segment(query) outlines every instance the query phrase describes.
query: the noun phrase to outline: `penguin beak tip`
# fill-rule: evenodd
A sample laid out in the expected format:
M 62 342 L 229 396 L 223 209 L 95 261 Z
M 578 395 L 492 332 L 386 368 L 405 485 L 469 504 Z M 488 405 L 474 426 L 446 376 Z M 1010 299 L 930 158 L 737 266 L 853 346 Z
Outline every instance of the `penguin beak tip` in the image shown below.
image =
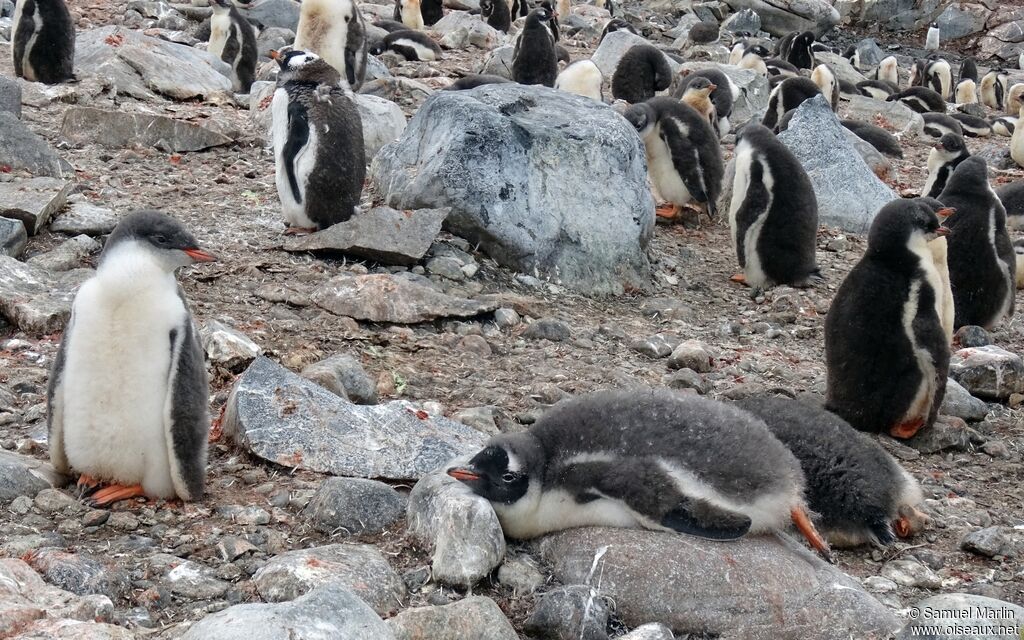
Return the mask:
M 956 209 L 951 207 L 944 207 L 937 210 L 937 215 L 941 218 L 947 218 L 956 212 Z
M 446 474 L 462 482 L 474 481 L 479 479 L 480 475 L 469 469 L 464 467 L 456 467 L 447 470 Z
M 949 235 L 950 231 L 950 229 L 946 227 L 942 226 L 936 230 L 936 234 L 940 237 L 944 237 Z
M 213 262 L 217 260 L 215 256 L 204 251 L 198 248 L 193 248 L 189 249 L 185 249 L 184 252 L 185 253 L 196 262 Z

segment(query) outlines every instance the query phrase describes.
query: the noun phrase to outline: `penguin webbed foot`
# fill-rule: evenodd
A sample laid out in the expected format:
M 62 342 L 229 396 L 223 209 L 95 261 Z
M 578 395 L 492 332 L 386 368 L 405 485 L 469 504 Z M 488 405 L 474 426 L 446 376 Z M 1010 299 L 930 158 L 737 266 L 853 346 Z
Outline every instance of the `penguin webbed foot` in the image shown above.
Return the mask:
M 87 474 L 81 474 L 76 483 L 76 493 L 78 499 L 83 499 L 89 496 L 95 492 L 100 488 L 101 484 L 98 480 Z
M 913 437 L 924 426 L 925 422 L 923 418 L 916 418 L 896 424 L 890 428 L 889 433 L 893 438 L 902 439 L 908 439 Z
M 831 548 L 815 527 L 810 518 L 805 508 L 800 506 L 796 506 L 791 509 L 791 518 L 798 531 L 806 538 L 808 542 L 819 554 L 826 562 L 833 563 Z
M 749 531 L 752 523 L 748 516 L 721 508 L 701 500 L 687 500 L 670 509 L 661 520 L 662 525 L 677 532 L 707 539 L 724 541 L 740 539 Z
M 657 217 L 659 217 L 670 220 L 676 219 L 681 210 L 681 206 L 674 204 L 667 204 L 656 207 L 655 212 Z
M 129 486 L 114 484 L 99 490 L 86 502 L 87 505 L 94 508 L 108 506 L 116 502 L 145 495 L 144 491 L 141 485 L 133 485 Z

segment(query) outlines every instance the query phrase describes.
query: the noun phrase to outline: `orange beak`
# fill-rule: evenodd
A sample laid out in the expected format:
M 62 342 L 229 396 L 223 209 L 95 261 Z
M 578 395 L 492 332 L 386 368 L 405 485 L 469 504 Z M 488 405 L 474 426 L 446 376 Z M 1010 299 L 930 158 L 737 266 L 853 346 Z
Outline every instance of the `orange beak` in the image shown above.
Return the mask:
M 943 219 L 948 217 L 957 211 L 955 208 L 945 207 L 938 210 L 937 213 L 938 217 Z
M 710 84 L 708 88 L 710 90 L 708 91 L 713 91 L 717 89 L 717 85 L 713 84 Z
M 950 232 L 950 228 L 940 226 L 936 231 L 936 234 L 941 237 L 947 236 Z
M 467 468 L 459 467 L 449 469 L 446 473 L 457 480 L 464 482 L 477 480 L 480 479 L 480 475 Z
M 197 262 L 212 262 L 217 260 L 216 257 L 198 248 L 193 248 L 191 249 L 185 249 L 184 252 L 194 260 Z
M 270 58 L 278 62 L 281 58 L 281 54 L 276 50 L 270 50 L 268 54 Z

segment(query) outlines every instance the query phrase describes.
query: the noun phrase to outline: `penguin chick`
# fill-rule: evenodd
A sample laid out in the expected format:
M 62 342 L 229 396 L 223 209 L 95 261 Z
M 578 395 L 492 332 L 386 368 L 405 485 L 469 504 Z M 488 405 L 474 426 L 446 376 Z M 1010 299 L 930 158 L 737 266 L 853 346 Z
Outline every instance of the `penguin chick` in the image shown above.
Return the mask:
M 880 61 L 879 65 L 875 70 L 873 79 L 886 81 L 893 87 L 898 89 L 899 83 L 898 66 L 898 62 L 895 56 L 888 56 Z
M 75 28 L 69 11 L 64 0 L 16 0 L 11 25 L 10 40 L 15 75 L 29 81 L 53 84 L 74 79 L 73 69 L 75 42 Z
M 954 96 L 954 102 L 957 104 L 973 104 L 978 103 L 977 86 L 976 81 L 968 78 L 959 81 L 955 87 Z
M 481 0 L 480 4 L 481 8 L 481 16 L 485 18 L 488 25 L 504 33 L 508 33 L 511 26 L 511 16 L 510 9 L 506 0 Z
M 986 106 L 993 109 L 1000 110 L 1004 109 L 1004 102 L 1007 91 L 1008 78 L 1004 71 L 995 67 L 983 76 L 981 80 L 979 90 L 981 103 Z
M 941 113 L 945 113 L 945 102 L 941 96 L 935 91 L 927 87 L 915 86 L 911 86 L 904 90 L 891 95 L 886 101 L 898 101 L 903 103 L 910 108 L 915 111 L 922 114 L 930 112 Z
M 929 153 L 927 164 L 929 173 L 925 184 L 921 192 L 922 196 L 933 198 L 938 198 L 956 167 L 964 160 L 971 156 L 962 137 L 954 133 L 947 133 L 934 145 Z
M 735 153 L 735 171 L 729 215 L 732 242 L 743 274 L 733 278 L 757 289 L 785 284 L 804 288 L 820 277 L 815 258 L 818 218 L 817 202 L 810 180 L 797 158 L 765 127 L 752 123 L 743 127 L 738 136 Z
M 973 57 L 968 56 L 962 61 L 959 74 L 960 80 L 970 79 L 977 83 L 979 77 L 976 62 Z
M 657 92 L 667 89 L 672 81 L 672 72 L 665 55 L 658 49 L 648 44 L 639 44 L 631 48 L 622 56 L 612 76 L 611 85 L 613 98 L 635 104 L 653 98 Z
M 987 165 L 981 157 L 970 157 L 961 162 L 949 179 L 938 200 L 955 211 L 944 223 L 952 230 L 948 236 L 949 252 L 949 269 L 954 301 L 956 330 L 965 325 L 978 325 L 989 331 L 1004 318 L 1013 317 L 1015 301 L 1015 256 L 1006 225 L 1005 209 L 988 182 Z
M 817 95 L 822 95 L 817 85 L 808 78 L 795 77 L 786 79 L 773 89 L 770 95 L 767 110 L 761 124 L 770 129 L 774 129 L 782 115 L 787 111 L 797 108 L 804 101 Z
M 597 65 L 590 60 L 579 60 L 566 67 L 558 76 L 555 83 L 555 88 L 564 91 L 591 98 L 600 102 L 604 100 L 602 90 L 603 76 Z
M 953 342 L 955 318 L 954 303 L 948 265 L 948 242 L 946 237 L 940 236 L 928 242 L 928 247 L 932 256 L 934 266 L 939 276 L 938 296 L 939 300 L 937 307 L 940 313 L 940 322 L 947 340 L 947 345 Z M 940 224 L 954 211 L 950 208 L 946 208 L 940 201 L 930 198 L 920 198 L 921 202 L 930 208 L 940 219 Z
M 709 95 L 713 104 L 717 120 L 715 128 L 720 137 L 728 134 L 731 129 L 729 118 L 731 116 L 734 102 L 740 95 L 740 89 L 729 79 L 726 74 L 716 69 L 704 69 L 688 73 L 684 79 L 677 88 L 673 96 L 678 99 L 682 99 L 691 83 L 696 82 L 698 78 L 706 78 L 714 87 Z
M 994 190 L 1004 208 L 1007 220 L 1007 227 L 1014 229 L 1019 229 L 1024 227 L 1024 180 L 1020 180 L 1004 185 Z
M 465 465 L 446 472 L 492 503 L 506 537 L 526 540 L 554 531 L 583 526 L 607 526 L 683 533 L 709 539 L 726 540 L 783 529 L 792 518 L 821 553 L 829 550 L 806 517 L 802 474 L 797 460 L 755 417 L 734 407 L 703 398 L 679 395 L 663 390 L 598 391 L 557 403 L 526 432 L 496 436 Z
M 423 32 L 407 29 L 407 30 L 391 32 L 381 41 L 372 47 L 370 51 L 373 55 L 379 55 L 386 50 L 394 51 L 409 61 L 431 61 L 443 59 L 443 53 L 440 47 L 430 36 Z
M 798 68 L 787 61 L 779 58 L 768 58 L 765 63 L 769 77 L 781 76 L 784 77 L 798 77 L 800 74 Z
M 742 69 L 750 69 L 765 77 L 768 77 L 768 70 L 765 61 L 769 56 L 767 49 L 760 45 L 750 45 L 744 52 L 737 66 Z
M 940 280 L 928 242 L 947 233 L 932 207 L 921 199 L 897 199 L 881 207 L 869 230 L 867 250 L 842 283 L 833 300 L 825 320 L 825 354 L 827 373 L 826 407 L 859 430 L 873 432 L 885 431 L 897 438 L 907 438 L 934 423 L 944 392 L 949 363 L 949 343 L 941 323 Z
M 829 102 L 833 111 L 837 111 L 839 103 L 839 84 L 831 68 L 824 64 L 820 64 L 814 68 L 811 74 L 811 80 L 819 89 Z
M 1018 114 L 1022 106 L 1024 106 L 1024 83 L 1018 83 L 1011 86 L 1007 94 L 1006 103 L 1006 113 L 1009 114 L 1014 115 Z
M 990 123 L 994 134 L 1006 137 L 1012 137 L 1014 133 L 1017 120 L 1017 117 L 1013 116 L 1001 116 L 993 119 Z
M 571 0 L 557 0 L 557 16 L 560 16 L 564 18 L 568 18 L 571 14 Z
M 964 135 L 968 137 L 988 137 L 992 135 L 992 125 L 985 119 L 965 113 L 950 113 L 951 117 L 959 122 Z
M 511 11 L 511 16 L 513 21 L 521 17 L 526 17 L 530 10 L 529 4 L 528 0 L 512 0 Z
M 886 101 L 890 96 L 898 91 L 895 86 L 884 80 L 866 80 L 857 83 L 855 86 L 861 94 L 879 100 Z
M 600 44 L 608 33 L 611 33 L 615 31 L 622 30 L 635 34 L 637 34 L 637 30 L 628 22 L 622 19 L 614 18 L 607 22 L 597 43 Z
M 249 22 L 229 0 L 212 0 L 211 34 L 207 51 L 232 67 L 233 90 L 239 93 L 248 93 L 255 78 L 255 70 L 258 57 L 255 31 Z
M 939 58 L 931 60 L 926 60 L 924 65 L 920 85 L 927 87 L 933 90 L 945 100 L 950 99 L 952 88 L 952 72 L 949 63 L 943 59 Z
M 944 113 L 921 113 L 924 123 L 923 132 L 932 137 L 939 138 L 947 134 L 963 135 L 963 130 L 959 121 Z
M 541 7 L 530 12 L 514 50 L 512 72 L 513 80 L 523 85 L 538 84 L 553 88 L 558 70 L 558 65 L 554 42 L 546 25 L 552 18 L 551 11 Z
M 738 66 L 747 46 L 746 41 L 739 41 L 734 44 L 730 50 L 730 56 L 729 54 L 728 64 L 734 66 Z
M 407 30 L 410 28 L 403 23 L 392 20 L 378 19 L 372 24 L 389 33 Z
M 644 142 L 651 181 L 660 196 L 672 205 L 672 213 L 660 214 L 671 219 L 679 214 L 683 206 L 695 201 L 706 206 L 709 216 L 714 217 L 717 198 L 720 193 L 724 171 L 721 148 L 717 137 L 705 118 L 691 107 L 668 97 L 658 97 L 630 107 L 623 115 L 635 128 Z
M 421 9 L 421 5 L 420 0 L 395 0 L 394 20 L 403 23 L 407 29 L 414 30 L 421 30 L 425 27 Z
M 688 34 L 688 40 L 693 43 L 699 45 L 715 43 L 719 38 L 719 27 L 717 23 L 708 21 L 702 21 L 692 26 Z
M 469 74 L 455 81 L 443 90 L 455 91 L 471 89 L 480 86 L 490 84 L 508 83 L 513 82 L 505 78 L 500 76 L 481 74 Z
M 681 101 L 689 106 L 705 117 L 720 138 L 721 134 L 718 130 L 718 120 L 714 104 L 710 98 L 710 94 L 718 88 L 705 77 L 697 76 L 685 86 Z
M 337 70 L 355 92 L 364 82 L 368 50 L 364 21 L 355 0 L 306 0 L 300 4 L 300 15 L 293 50 L 314 53 Z
M 794 66 L 798 69 L 811 69 L 815 67 L 815 62 L 814 53 L 812 47 L 815 41 L 815 36 L 813 32 L 809 31 L 805 31 L 794 36 L 791 41 L 788 50 L 785 55 L 785 60 Z
M 939 46 L 940 34 L 940 30 L 937 24 L 933 22 L 928 30 L 926 37 L 925 48 L 927 50 L 937 50 Z
M 903 158 L 903 152 L 898 139 L 886 130 L 871 124 L 848 119 L 840 121 L 842 125 L 870 144 L 879 152 L 890 157 Z
M 890 545 L 897 537 L 906 538 L 923 530 L 929 518 L 919 509 L 923 501 L 923 494 L 917 481 L 873 438 L 857 431 L 841 418 L 822 408 L 806 405 L 793 399 L 773 397 L 755 397 L 738 401 L 736 405 L 764 421 L 770 430 L 797 458 L 805 475 L 807 485 L 806 496 L 809 508 L 819 516 L 819 529 L 833 547 L 853 547 L 868 543 L 878 546 Z
M 1010 155 L 1014 162 L 1020 167 L 1024 168 L 1024 105 L 1022 105 L 1010 140 Z
M 73 301 L 71 317 L 52 368 L 47 391 L 49 451 L 52 464 L 60 473 L 80 472 L 79 487 L 91 491 L 103 482 L 114 483 L 94 493 L 90 503 L 97 507 L 140 495 L 156 498 L 198 500 L 203 494 L 209 424 L 208 401 L 209 389 L 202 347 L 185 297 L 173 274 L 179 267 L 215 260 L 179 222 L 157 211 L 137 211 L 124 218 L 109 236 L 94 276 L 84 283 Z

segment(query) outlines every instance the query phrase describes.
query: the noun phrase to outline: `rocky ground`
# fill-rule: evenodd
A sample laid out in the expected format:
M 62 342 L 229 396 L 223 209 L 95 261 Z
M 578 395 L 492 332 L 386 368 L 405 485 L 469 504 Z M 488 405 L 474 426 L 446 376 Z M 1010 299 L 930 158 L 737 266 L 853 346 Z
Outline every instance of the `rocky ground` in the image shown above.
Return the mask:
M 818 260 L 826 282 L 806 291 L 779 287 L 752 298 L 749 290 L 727 279 L 737 268 L 723 221 L 657 225 L 647 251 L 652 266 L 648 286 L 607 298 L 587 297 L 548 279 L 506 270 L 470 243 L 444 232 L 412 266 L 396 266 L 343 255 L 285 251 L 271 155 L 248 101 L 215 96 L 182 101 L 138 100 L 84 77 L 79 84 L 50 89 L 22 82 L 22 121 L 73 167 L 73 186 L 54 222 L 31 237 L 20 259 L 53 276 L 28 294 L 45 300 L 83 268 L 95 266 L 99 245 L 82 238 L 66 243 L 81 230 L 101 241 L 110 223 L 60 227 L 61 217 L 120 215 L 138 208 L 159 208 L 183 221 L 220 261 L 186 270 L 179 276 L 211 350 L 213 415 L 228 405 L 228 393 L 257 351 L 295 373 L 338 353 L 352 357 L 311 376 L 366 405 L 404 399 L 433 420 L 442 414 L 475 428 L 468 434 L 440 419 L 436 428 L 459 434 L 460 451 L 473 449 L 486 434 L 523 428 L 559 399 L 596 389 L 657 384 L 726 400 L 769 392 L 814 401 L 824 395 L 823 324 L 833 294 L 865 247 L 865 236 L 825 225 L 819 232 Z M 219 417 L 211 437 L 208 495 L 198 503 L 135 501 L 96 511 L 77 501 L 71 488 L 47 488 L 41 480 L 19 485 L 26 459 L 46 460 L 45 385 L 59 339 L 60 321 L 26 319 L 12 311 L 20 302 L 6 300 L 0 329 L 0 448 L 23 456 L 0 462 L 11 473 L 0 482 L 0 575 L 19 585 L 20 601 L 0 579 L 0 638 L 15 636 L 38 618 L 32 637 L 225 637 L 219 620 L 195 622 L 238 603 L 289 602 L 333 575 L 362 599 L 317 589 L 303 606 L 368 617 L 362 637 L 373 638 L 376 611 L 400 637 L 448 637 L 407 608 L 463 603 L 450 614 L 479 625 L 458 638 L 556 637 L 569 613 L 585 611 L 617 636 L 645 622 L 675 624 L 625 597 L 595 605 L 591 585 L 600 593 L 600 577 L 574 574 L 567 557 L 593 552 L 584 541 L 554 537 L 538 545 L 509 544 L 504 564 L 467 590 L 458 579 L 443 580 L 432 542 L 405 513 L 417 470 L 385 485 L 325 480 L 328 475 L 268 461 L 223 434 Z M 922 483 L 933 524 L 921 535 L 883 550 L 838 551 L 834 566 L 852 577 L 885 606 L 877 616 L 908 616 L 910 606 L 929 596 L 964 592 L 1018 604 L 1024 603 L 1024 493 L 1023 365 L 1016 359 L 1001 402 L 985 403 L 964 393 L 943 410 L 970 423 L 946 418 L 930 435 L 908 444 L 883 442 Z M 481 314 L 403 324 L 352 319 L 316 304 L 320 285 L 339 275 L 400 274 L 453 297 L 486 300 Z M 60 133 L 66 110 L 85 107 L 115 108 L 193 123 L 230 140 L 202 151 L 174 150 L 177 142 L 112 147 L 69 141 Z M 448 53 L 443 62 L 399 64 L 390 71 L 438 89 L 456 72 L 476 70 L 486 53 L 471 45 Z M 879 172 L 896 192 L 907 196 L 924 184 L 929 138 L 902 134 L 905 156 Z M 118 2 L 75 6 L 79 30 L 111 24 L 151 25 Z M 770 585 L 777 567 L 757 562 L 781 551 L 765 540 L 736 569 L 745 581 Z M 991 154 L 994 185 L 1024 177 L 999 159 L 1007 139 L 968 140 L 971 152 Z M 411 116 L 425 95 L 422 88 L 391 79 L 376 87 Z M 1024 320 L 1018 315 L 991 333 L 991 342 L 1012 354 L 1024 354 Z M 593 29 L 569 40 L 574 59 L 594 52 Z M 71 636 L 69 619 L 110 622 Z M 710 637 L 762 637 L 724 634 L 720 621 L 699 621 Z M 270 367 L 267 375 L 283 388 L 303 385 Z M 0 74 L 12 77 L 8 45 L 0 44 Z M 0 189 L 25 178 L 24 170 L 0 173 Z M 732 629 L 759 623 L 733 610 Z M 609 580 L 621 591 L 628 580 L 609 569 Z M 803 637 L 826 637 L 807 620 Z M 410 515 L 430 500 L 412 495 Z M 367 205 L 379 203 L 383 195 L 367 188 Z M 654 638 L 665 631 L 649 628 L 633 637 Z M 846 30 L 835 39 L 855 41 L 855 30 Z M 688 606 L 716 609 L 698 597 Z M 825 580 L 819 567 L 806 580 Z M 229 337 L 233 329 L 254 343 Z

